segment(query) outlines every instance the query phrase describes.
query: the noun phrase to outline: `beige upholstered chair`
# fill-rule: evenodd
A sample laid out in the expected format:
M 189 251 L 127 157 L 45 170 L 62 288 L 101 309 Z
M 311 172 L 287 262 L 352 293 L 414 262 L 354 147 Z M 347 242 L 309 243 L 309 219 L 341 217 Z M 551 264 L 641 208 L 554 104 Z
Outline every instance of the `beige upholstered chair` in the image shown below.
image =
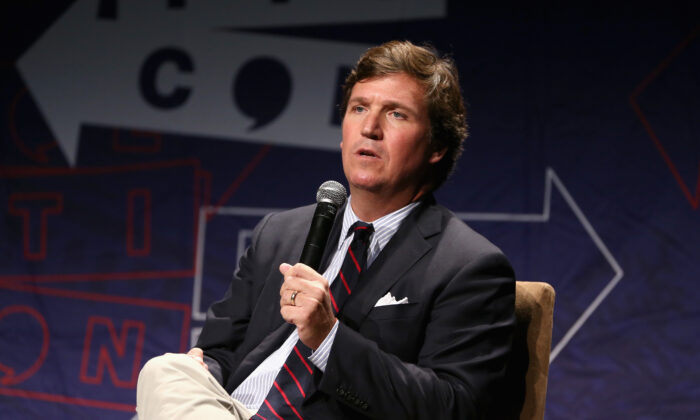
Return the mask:
M 555 291 L 551 285 L 541 282 L 527 282 L 517 281 L 516 286 L 516 316 L 519 330 L 524 332 L 529 359 L 527 367 L 525 381 L 525 394 L 524 403 L 520 413 L 520 419 L 542 419 L 544 415 L 548 376 L 552 332 Z
M 551 285 L 541 282 L 530 282 L 516 281 L 515 311 L 517 324 L 514 340 L 514 346 L 507 372 L 508 383 L 506 392 L 503 399 L 508 400 L 509 404 L 501 404 L 497 409 L 493 418 L 504 419 L 543 420 L 545 406 L 552 332 L 555 291 Z

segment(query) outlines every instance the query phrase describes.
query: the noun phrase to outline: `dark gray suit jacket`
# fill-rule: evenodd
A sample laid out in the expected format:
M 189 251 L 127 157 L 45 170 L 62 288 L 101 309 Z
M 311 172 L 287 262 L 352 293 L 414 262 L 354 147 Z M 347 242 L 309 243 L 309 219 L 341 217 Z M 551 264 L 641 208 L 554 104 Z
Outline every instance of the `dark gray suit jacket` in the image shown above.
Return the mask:
M 356 419 L 360 418 L 393 419 L 480 419 L 498 393 L 510 349 L 514 324 L 514 275 L 508 262 L 500 250 L 467 226 L 429 196 L 405 219 L 401 227 L 360 279 L 362 283 L 346 302 L 325 372 L 315 372 L 317 391 L 307 397 L 302 407 L 304 419 Z M 294 326 L 285 323 L 280 314 L 279 291 L 282 281 L 278 268 L 281 263 L 298 262 L 314 209 L 313 205 L 266 216 L 255 229 L 251 246 L 242 258 L 230 288 L 223 299 L 211 306 L 198 345 L 221 366 L 225 388 L 231 393 L 291 332 Z M 407 297 L 409 304 L 375 307 L 375 303 L 388 292 L 398 299 Z M 343 214 L 337 216 L 329 244 L 337 244 Z M 320 272 L 326 269 L 331 253 L 327 251 Z

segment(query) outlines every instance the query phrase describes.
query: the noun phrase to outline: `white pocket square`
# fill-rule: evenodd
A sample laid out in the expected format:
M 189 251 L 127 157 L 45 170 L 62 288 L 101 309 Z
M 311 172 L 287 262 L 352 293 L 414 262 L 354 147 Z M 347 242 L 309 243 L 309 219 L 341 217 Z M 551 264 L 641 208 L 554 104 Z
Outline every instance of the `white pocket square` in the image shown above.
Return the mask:
M 401 298 L 403 299 L 398 300 L 389 292 L 381 298 L 376 302 L 375 307 L 394 305 L 405 304 L 409 304 L 408 299 L 407 297 Z

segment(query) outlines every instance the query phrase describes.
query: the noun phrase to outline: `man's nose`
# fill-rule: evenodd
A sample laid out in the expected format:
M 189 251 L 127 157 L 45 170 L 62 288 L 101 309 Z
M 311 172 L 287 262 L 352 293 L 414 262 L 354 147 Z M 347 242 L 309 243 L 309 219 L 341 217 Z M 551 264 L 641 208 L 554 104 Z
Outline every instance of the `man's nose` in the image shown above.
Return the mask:
M 363 122 L 361 133 L 363 136 L 369 138 L 373 140 L 381 140 L 383 136 L 383 133 L 381 125 L 380 116 L 374 113 L 369 113 L 365 118 Z

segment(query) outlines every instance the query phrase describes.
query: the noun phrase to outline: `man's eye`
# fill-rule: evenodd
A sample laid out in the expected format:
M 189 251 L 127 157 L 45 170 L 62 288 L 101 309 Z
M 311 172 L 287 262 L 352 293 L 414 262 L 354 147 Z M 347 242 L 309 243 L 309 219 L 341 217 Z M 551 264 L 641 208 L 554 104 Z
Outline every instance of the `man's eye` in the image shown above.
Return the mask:
M 353 108 L 354 112 L 359 113 L 364 112 L 365 108 L 362 106 L 354 106 Z
M 405 115 L 397 111 L 392 111 L 391 114 L 392 117 L 398 119 L 405 119 Z

